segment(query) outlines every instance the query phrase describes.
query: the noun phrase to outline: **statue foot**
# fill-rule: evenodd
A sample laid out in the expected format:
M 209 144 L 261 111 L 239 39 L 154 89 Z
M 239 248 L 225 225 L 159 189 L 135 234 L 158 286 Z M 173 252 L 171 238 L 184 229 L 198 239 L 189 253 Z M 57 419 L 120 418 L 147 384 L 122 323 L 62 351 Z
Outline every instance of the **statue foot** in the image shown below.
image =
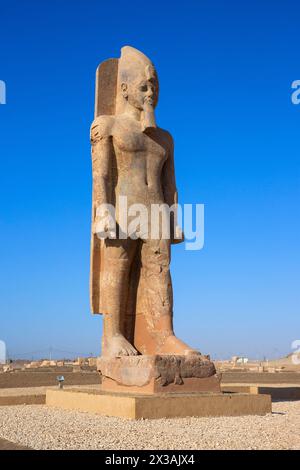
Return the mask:
M 103 355 L 111 357 L 129 356 L 138 355 L 137 351 L 126 339 L 122 334 L 116 334 L 110 337 L 105 338 L 105 344 L 104 348 Z
M 201 353 L 195 349 L 193 349 L 174 335 L 169 335 L 165 340 L 163 344 L 159 349 L 158 354 L 162 354 L 183 355 L 201 355 Z

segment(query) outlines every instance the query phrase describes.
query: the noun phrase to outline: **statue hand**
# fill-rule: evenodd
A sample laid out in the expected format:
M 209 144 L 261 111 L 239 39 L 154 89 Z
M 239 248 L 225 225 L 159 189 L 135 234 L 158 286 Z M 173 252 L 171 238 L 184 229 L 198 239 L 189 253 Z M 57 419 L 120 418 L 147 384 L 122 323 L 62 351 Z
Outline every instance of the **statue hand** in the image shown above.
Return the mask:
M 100 239 L 112 238 L 116 238 L 116 225 L 114 219 L 113 221 L 111 215 L 107 215 L 103 217 L 96 216 L 96 217 L 93 223 L 92 230 L 95 235 Z

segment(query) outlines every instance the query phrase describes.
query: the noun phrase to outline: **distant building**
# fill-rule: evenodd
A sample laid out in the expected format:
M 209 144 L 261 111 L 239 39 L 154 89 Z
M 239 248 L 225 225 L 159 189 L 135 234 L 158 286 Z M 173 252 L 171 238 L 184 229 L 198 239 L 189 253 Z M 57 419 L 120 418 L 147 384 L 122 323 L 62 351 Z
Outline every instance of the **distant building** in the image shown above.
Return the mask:
M 247 357 L 238 357 L 236 362 L 238 363 L 236 364 L 247 364 L 249 360 Z
M 6 364 L 6 346 L 5 342 L 0 340 L 0 364 Z
M 247 364 L 249 360 L 247 357 L 233 356 L 232 358 L 232 362 L 235 364 Z

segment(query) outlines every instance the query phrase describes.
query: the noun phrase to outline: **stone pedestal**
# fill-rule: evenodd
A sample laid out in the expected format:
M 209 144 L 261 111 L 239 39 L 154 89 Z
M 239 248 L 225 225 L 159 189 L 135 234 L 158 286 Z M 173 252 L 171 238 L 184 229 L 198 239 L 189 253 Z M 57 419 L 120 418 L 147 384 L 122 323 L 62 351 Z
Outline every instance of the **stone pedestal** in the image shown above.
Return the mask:
M 114 358 L 100 357 L 97 362 L 97 369 L 101 375 L 102 379 L 102 390 L 111 392 L 138 393 L 145 394 L 166 393 L 221 392 L 220 385 L 220 378 L 216 373 L 214 364 L 206 357 L 198 355 L 183 356 L 169 355 L 142 355 L 138 356 L 125 356 Z
M 46 405 L 67 409 L 92 412 L 105 416 L 111 416 L 132 419 L 143 419 L 216 416 L 233 416 L 254 414 L 261 415 L 271 412 L 271 396 L 239 393 L 221 393 L 220 388 L 220 378 L 217 374 L 213 363 L 206 357 L 198 355 L 185 356 L 165 355 L 142 355 L 140 356 L 124 356 L 116 358 L 100 357 L 97 361 L 97 368 L 102 378 L 102 383 L 98 390 L 93 389 L 77 390 L 47 390 Z
M 132 419 L 150 419 L 173 418 L 221 416 L 260 415 L 264 415 L 272 412 L 271 399 L 269 395 L 218 393 L 167 393 L 151 395 L 116 393 L 110 393 L 93 390 L 47 390 L 46 405 L 51 407 L 95 413 L 99 415 Z

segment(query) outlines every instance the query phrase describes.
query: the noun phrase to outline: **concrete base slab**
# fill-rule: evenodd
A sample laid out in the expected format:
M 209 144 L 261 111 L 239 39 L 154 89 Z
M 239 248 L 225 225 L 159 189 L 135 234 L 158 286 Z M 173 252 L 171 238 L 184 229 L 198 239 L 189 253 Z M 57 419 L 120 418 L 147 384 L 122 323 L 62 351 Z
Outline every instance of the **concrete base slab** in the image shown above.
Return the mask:
M 220 385 L 223 392 L 236 393 L 266 394 L 271 396 L 272 400 L 300 400 L 300 386 L 296 386 L 277 384 L 267 385 L 259 384 L 226 384 L 228 383 Z
M 0 406 L 4 406 L 25 405 L 36 405 L 45 404 L 46 400 L 46 398 L 45 394 L 28 395 L 26 394 L 25 395 L 9 396 L 0 396 Z
M 50 387 L 39 387 L 17 388 L 0 389 L 0 406 L 28 405 L 44 405 L 46 402 L 46 391 L 49 389 L 57 390 L 59 388 L 56 386 L 52 386 Z M 86 387 L 78 386 L 66 386 L 65 389 L 86 389 Z M 100 385 L 89 385 L 88 388 L 93 389 L 100 390 Z
M 184 394 L 174 393 L 150 395 L 130 394 L 120 394 L 95 391 L 96 390 L 54 390 L 48 390 L 46 396 L 46 405 L 52 407 L 56 407 L 65 409 L 96 413 L 105 416 L 118 417 L 132 419 L 153 419 L 187 417 L 231 416 L 250 415 L 264 415 L 272 411 L 271 401 L 271 397 L 267 395 L 219 393 L 198 393 Z

